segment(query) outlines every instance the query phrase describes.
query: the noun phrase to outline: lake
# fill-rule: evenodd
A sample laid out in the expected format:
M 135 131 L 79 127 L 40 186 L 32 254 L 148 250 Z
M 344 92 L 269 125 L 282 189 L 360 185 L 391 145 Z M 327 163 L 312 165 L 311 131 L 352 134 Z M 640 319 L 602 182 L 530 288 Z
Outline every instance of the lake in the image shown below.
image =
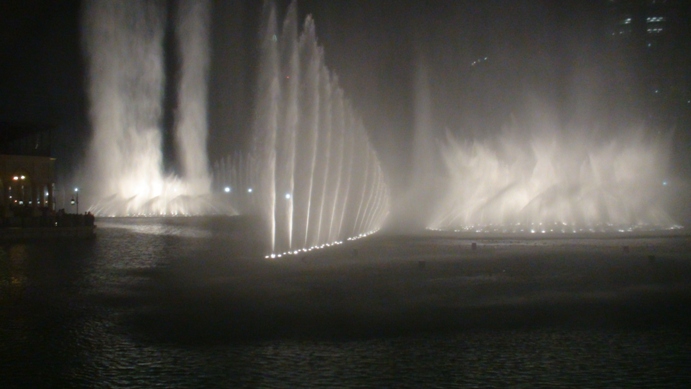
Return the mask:
M 488 238 L 447 234 L 392 235 L 380 234 L 332 248 L 274 260 L 264 260 L 260 229 L 249 218 L 126 218 L 98 219 L 97 239 L 88 241 L 4 244 L 0 251 L 0 388 L 71 387 L 75 388 L 320 387 L 687 387 L 691 381 L 691 240 L 687 235 L 535 239 L 504 237 Z

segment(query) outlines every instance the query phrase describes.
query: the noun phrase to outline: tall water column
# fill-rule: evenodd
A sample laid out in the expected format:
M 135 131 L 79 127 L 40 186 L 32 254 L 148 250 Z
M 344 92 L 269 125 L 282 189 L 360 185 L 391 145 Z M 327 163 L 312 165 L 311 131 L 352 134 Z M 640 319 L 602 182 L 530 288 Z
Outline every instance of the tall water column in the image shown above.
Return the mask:
M 180 69 L 175 129 L 176 145 L 182 168 L 181 176 L 164 176 L 162 155 L 162 103 L 166 73 L 164 56 L 174 54 L 164 52 L 163 45 L 167 10 L 164 1 L 91 0 L 84 3 L 83 30 L 84 49 L 88 68 L 88 83 L 89 115 L 93 134 L 87 158 L 87 188 L 93 213 L 106 216 L 189 214 L 215 212 L 214 207 L 202 197 L 209 194 L 210 178 L 206 148 L 207 126 L 206 113 L 209 52 L 208 43 L 208 23 L 209 3 L 205 0 L 178 0 L 175 21 L 176 36 L 179 47 Z

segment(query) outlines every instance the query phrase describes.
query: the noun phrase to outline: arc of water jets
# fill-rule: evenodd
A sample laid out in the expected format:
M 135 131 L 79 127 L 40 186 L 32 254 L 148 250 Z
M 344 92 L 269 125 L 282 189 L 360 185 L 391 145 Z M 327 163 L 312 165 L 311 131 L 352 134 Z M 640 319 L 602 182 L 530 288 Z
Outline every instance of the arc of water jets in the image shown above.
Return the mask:
M 289 7 L 279 35 L 275 7 L 272 3 L 265 3 L 258 85 L 258 102 L 255 113 L 253 146 L 250 159 L 256 162 L 258 203 L 257 207 L 270 231 L 271 253 L 286 253 L 343 241 L 348 238 L 362 235 L 379 228 L 388 212 L 388 194 L 378 159 L 362 123 L 345 97 L 336 77 L 325 67 L 323 49 L 317 44 L 314 20 L 307 16 L 302 33 L 298 36 L 296 3 L 292 2 Z M 228 171 L 235 170 L 225 166 L 223 179 L 229 180 Z

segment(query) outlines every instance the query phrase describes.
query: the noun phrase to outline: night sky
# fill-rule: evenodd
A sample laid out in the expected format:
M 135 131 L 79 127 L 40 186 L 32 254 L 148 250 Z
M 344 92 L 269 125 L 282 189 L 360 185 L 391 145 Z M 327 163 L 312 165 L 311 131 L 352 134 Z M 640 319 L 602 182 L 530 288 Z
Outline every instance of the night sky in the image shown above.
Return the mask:
M 408 1 L 392 0 L 306 1 L 298 1 L 301 21 L 308 13 L 315 17 L 318 39 L 324 48 L 327 66 L 339 76 L 340 84 L 362 117 L 395 187 L 405 181 L 402 167 L 408 167 L 414 123 L 415 98 L 414 83 L 416 71 L 422 63 L 427 71 L 433 105 L 434 128 L 489 136 L 514 117 L 528 114 L 534 101 L 547 102 L 562 122 L 585 124 L 618 120 L 636 110 L 618 111 L 611 95 L 613 52 L 607 41 L 607 1 L 490 0 L 480 1 Z M 0 3 L 0 49 L 4 55 L 0 67 L 0 121 L 47 124 L 57 127 L 52 151 L 58 158 L 59 174 L 66 176 L 80 163 L 89 136 L 84 76 L 85 68 L 79 35 L 81 5 L 79 1 L 15 0 Z M 212 162 L 232 150 L 247 148 L 257 64 L 261 1 L 214 1 L 209 111 L 210 134 L 209 153 Z M 689 133 L 688 114 L 674 123 L 678 132 Z M 688 65 L 688 49 L 678 49 L 676 57 Z M 679 2 L 688 22 L 689 0 Z M 677 45 L 690 47 L 687 33 Z M 284 11 L 289 1 L 278 1 L 279 9 Z M 688 94 L 689 82 L 687 77 L 683 92 Z

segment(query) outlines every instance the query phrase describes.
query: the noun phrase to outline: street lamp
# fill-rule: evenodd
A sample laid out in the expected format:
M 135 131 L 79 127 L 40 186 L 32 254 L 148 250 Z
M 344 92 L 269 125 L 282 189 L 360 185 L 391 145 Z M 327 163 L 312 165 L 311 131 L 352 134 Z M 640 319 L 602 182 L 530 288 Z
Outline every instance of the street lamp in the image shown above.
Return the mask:
M 76 188 L 74 189 L 75 195 L 71 200 L 71 205 L 76 205 L 76 213 L 79 214 L 79 195 L 78 188 Z

